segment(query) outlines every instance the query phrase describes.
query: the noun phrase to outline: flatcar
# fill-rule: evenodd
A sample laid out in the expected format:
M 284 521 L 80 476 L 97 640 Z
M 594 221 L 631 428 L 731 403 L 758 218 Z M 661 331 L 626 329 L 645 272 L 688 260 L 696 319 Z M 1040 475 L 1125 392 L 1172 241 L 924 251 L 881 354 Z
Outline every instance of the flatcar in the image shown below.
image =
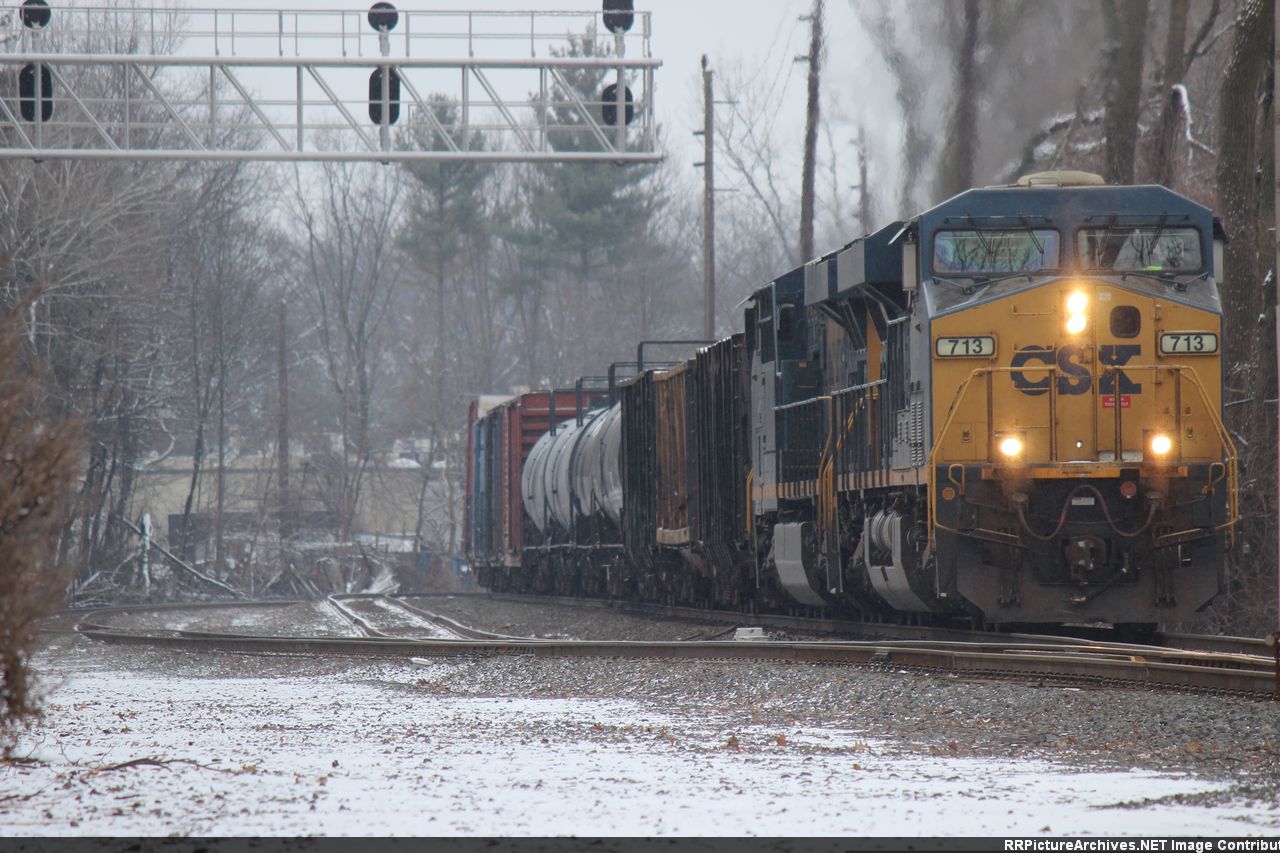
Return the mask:
M 490 588 L 763 610 L 795 609 L 1006 625 L 1069 623 L 1151 624 L 1184 621 L 1215 597 L 1239 520 L 1237 454 L 1222 419 L 1221 269 L 1226 234 L 1210 210 L 1161 186 L 1111 186 L 1084 172 L 1030 175 L 1013 185 L 972 189 L 908 220 L 891 223 L 756 289 L 745 303 L 743 329 L 670 368 L 646 370 L 547 426 L 525 455 L 509 454 L 508 489 L 518 481 L 522 511 L 492 515 L 481 441 L 505 409 L 473 410 L 467 541 L 472 563 Z M 503 529 L 505 553 L 485 546 Z

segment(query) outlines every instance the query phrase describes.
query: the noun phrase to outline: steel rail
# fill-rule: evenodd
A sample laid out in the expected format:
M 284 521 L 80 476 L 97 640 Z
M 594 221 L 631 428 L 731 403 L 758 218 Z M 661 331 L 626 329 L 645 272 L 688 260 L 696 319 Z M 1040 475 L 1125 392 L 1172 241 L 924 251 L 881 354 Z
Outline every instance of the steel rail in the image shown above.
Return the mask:
M 484 640 L 504 640 L 533 639 L 526 637 L 520 637 L 482 630 L 463 624 L 444 616 L 410 604 L 398 597 L 389 597 L 387 600 L 411 613 L 428 620 L 447 630 L 452 632 L 465 639 Z
M 1160 632 L 1155 635 L 1158 642 L 1165 647 L 1203 651 L 1271 656 L 1273 652 L 1273 642 L 1266 638 L 1257 638 L 1223 635 L 1206 635 L 1172 632 Z
M 405 613 L 420 621 L 425 620 L 433 624 L 458 638 L 478 640 L 527 640 L 535 638 L 514 636 L 481 630 L 463 624 L 442 615 L 411 605 L 395 596 L 377 593 L 346 593 L 329 595 L 327 600 L 336 607 L 347 618 L 354 622 L 369 636 L 396 637 L 371 624 L 366 618 L 354 613 L 346 603 L 356 601 L 374 601 L 384 603 Z
M 615 610 L 621 613 L 728 623 L 746 624 L 823 633 L 844 633 L 912 639 L 950 639 L 979 642 L 993 636 L 1063 644 L 1084 643 L 1123 646 L 1136 650 L 1160 648 L 1272 657 L 1273 649 L 1270 639 L 1169 632 L 1153 633 L 1154 644 L 1124 643 L 1072 635 L 1013 633 L 877 622 L 863 622 L 827 617 L 809 617 L 780 614 L 764 614 L 623 601 L 611 599 L 496 593 L 473 593 L 469 595 L 513 602 L 535 602 Z M 409 594 L 410 598 L 427 597 Z
M 103 642 L 234 653 L 301 654 L 408 657 L 437 657 L 506 655 L 561 658 L 638 659 L 683 659 L 853 665 L 938 672 L 960 676 L 1035 678 L 1084 684 L 1119 684 L 1232 693 L 1275 698 L 1273 675 L 1265 659 L 1170 651 L 1163 661 L 1152 654 L 1138 655 L 1125 648 L 1088 645 L 1065 647 L 1055 644 L 1015 642 L 959 643 L 898 641 L 793 642 L 691 641 L 583 641 L 512 639 L 405 639 L 382 636 L 357 638 L 256 636 L 183 630 L 158 633 L 130 631 L 96 622 L 90 613 L 76 628 L 81 634 Z
M 872 637 L 921 640 L 944 638 L 952 640 L 981 642 L 995 636 L 1016 639 L 1064 644 L 1103 642 L 1081 637 L 1001 632 L 885 622 L 863 622 L 824 616 L 814 617 L 767 613 L 754 613 L 610 599 L 499 593 L 474 593 L 470 595 L 512 602 L 537 602 L 576 607 L 611 609 L 623 614 L 717 622 L 725 624 L 753 625 L 826 634 L 846 633 Z
M 240 636 L 183 632 L 172 635 L 143 634 L 81 626 L 82 634 L 103 642 L 238 653 L 313 654 L 394 657 L 440 657 L 511 655 L 544 658 L 681 659 L 859 665 L 917 669 L 961 675 L 995 675 L 1063 679 L 1078 682 L 1121 682 L 1176 688 L 1274 697 L 1273 676 L 1269 670 L 1222 669 L 1178 663 L 1070 654 L 1060 650 L 1031 655 L 974 650 L 844 643 L 780 642 L 748 643 L 731 641 L 677 642 L 625 641 L 597 642 L 546 640 L 505 641 L 483 640 L 408 640 L 381 638 L 309 638 Z
M 324 599 L 324 604 L 357 627 L 366 637 L 374 638 L 391 639 L 392 636 L 374 627 L 369 621 L 352 610 L 343 600 L 346 596 L 339 594 L 331 594 Z
M 1087 644 L 1120 647 L 1137 652 L 1154 648 L 1273 658 L 1273 647 L 1271 639 L 1158 631 L 1154 636 L 1155 644 L 1123 644 L 1086 637 L 1016 633 L 1000 634 L 984 631 L 844 620 L 827 617 L 808 617 L 777 614 L 752 614 L 735 611 L 618 601 L 610 599 L 492 593 L 382 595 L 365 593 L 338 594 L 345 599 L 380 597 L 463 637 L 473 639 L 532 639 L 524 637 L 477 629 L 409 602 L 421 599 L 475 598 L 522 603 L 548 603 L 574 607 L 613 610 L 623 614 L 696 620 L 726 624 L 748 624 L 821 633 L 843 633 L 879 635 L 884 639 L 927 640 L 935 639 L 964 642 L 989 642 L 994 635 L 1006 639 L 1062 645 Z M 226 608 L 279 608 L 316 602 L 299 599 L 140 603 L 63 609 L 61 615 L 102 615 L 154 611 L 203 610 Z

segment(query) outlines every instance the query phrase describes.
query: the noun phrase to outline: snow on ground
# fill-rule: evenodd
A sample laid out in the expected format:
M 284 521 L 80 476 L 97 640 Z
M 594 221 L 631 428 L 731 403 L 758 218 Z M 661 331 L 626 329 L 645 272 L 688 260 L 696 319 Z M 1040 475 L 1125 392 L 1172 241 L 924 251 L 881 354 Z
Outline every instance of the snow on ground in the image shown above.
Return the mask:
M 262 633 L 284 636 L 311 637 L 351 637 L 364 636 L 359 629 L 325 602 L 321 601 L 291 604 L 264 608 L 211 607 L 188 610 L 176 609 L 172 610 L 109 612 L 96 615 L 94 620 L 107 626 L 130 630 L 161 629 L 255 634 Z
M 1276 814 L 1239 805 L 1117 807 L 1125 803 L 1221 790 L 1222 783 L 1146 771 L 1074 772 L 1044 760 L 919 754 L 843 726 L 744 724 L 711 702 L 671 710 L 638 698 L 463 696 L 454 680 L 463 665 L 198 655 L 108 647 L 69 637 L 41 655 L 40 666 L 58 679 L 49 699 L 47 723 L 23 745 L 34 762 L 0 767 L 0 835 L 59 834 L 112 835 L 477 834 L 549 835 L 891 835 L 1118 834 L 1211 835 L 1275 831 Z

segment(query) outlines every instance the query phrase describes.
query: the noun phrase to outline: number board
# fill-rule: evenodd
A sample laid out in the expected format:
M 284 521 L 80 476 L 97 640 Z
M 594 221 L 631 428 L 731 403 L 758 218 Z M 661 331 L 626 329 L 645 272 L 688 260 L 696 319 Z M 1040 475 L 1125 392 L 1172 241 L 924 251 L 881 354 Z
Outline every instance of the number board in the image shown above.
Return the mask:
M 1162 333 L 1160 337 L 1160 354 L 1207 354 L 1216 353 L 1219 348 L 1218 334 L 1206 332 L 1174 332 L 1172 333 Z
M 994 336 L 981 336 L 953 337 L 938 337 L 935 346 L 936 356 L 944 358 L 993 357 L 996 353 L 996 344 Z

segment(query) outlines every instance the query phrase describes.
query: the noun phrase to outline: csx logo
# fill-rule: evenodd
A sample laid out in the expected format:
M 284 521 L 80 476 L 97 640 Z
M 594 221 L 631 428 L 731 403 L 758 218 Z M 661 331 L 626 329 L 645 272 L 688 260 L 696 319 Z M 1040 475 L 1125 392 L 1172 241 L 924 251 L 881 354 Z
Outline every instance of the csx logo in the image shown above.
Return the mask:
M 1091 389 L 1093 375 L 1083 363 L 1084 347 L 1076 345 L 1058 347 L 1033 345 L 1017 349 L 1011 361 L 1013 385 L 1020 391 L 1030 396 L 1038 396 L 1049 392 L 1051 378 L 1042 370 L 1029 370 L 1025 372 L 1017 369 L 1036 364 L 1058 367 L 1057 392 L 1061 395 L 1083 395 Z M 1140 394 L 1143 386 L 1129 378 L 1122 369 L 1104 371 L 1099 381 L 1098 390 L 1100 394 Z M 1099 362 L 1104 367 L 1121 368 L 1142 352 L 1139 344 L 1116 345 L 1104 345 L 1099 348 Z

